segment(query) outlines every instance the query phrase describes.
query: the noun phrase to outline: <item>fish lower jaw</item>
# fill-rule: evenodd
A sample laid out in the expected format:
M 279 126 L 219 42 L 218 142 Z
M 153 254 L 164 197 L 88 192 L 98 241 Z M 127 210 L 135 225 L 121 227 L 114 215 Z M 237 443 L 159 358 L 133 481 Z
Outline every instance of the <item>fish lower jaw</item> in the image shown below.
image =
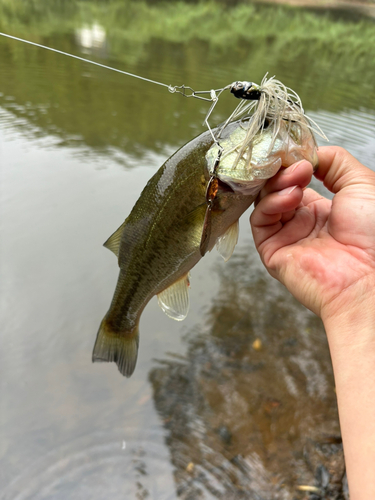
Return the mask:
M 236 179 L 232 177 L 224 175 L 220 175 L 220 180 L 231 187 L 232 190 L 240 194 L 247 196 L 253 196 L 257 195 L 267 181 L 264 179 L 252 179 L 250 180 Z

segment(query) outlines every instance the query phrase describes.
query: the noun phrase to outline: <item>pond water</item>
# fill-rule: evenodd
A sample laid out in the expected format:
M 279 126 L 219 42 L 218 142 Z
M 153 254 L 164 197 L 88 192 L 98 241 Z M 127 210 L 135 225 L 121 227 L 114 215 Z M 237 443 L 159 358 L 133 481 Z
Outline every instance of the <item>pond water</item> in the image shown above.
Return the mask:
M 1 284 L 0 379 L 0 498 L 6 500 L 75 499 L 253 499 L 346 498 L 344 467 L 333 378 L 325 332 L 319 319 L 296 302 L 285 289 L 266 274 L 253 245 L 247 215 L 241 218 L 241 240 L 228 264 L 212 251 L 192 271 L 189 316 L 182 324 L 166 318 L 153 298 L 141 316 L 139 357 L 134 376 L 125 380 L 113 364 L 91 364 L 91 354 L 98 327 L 111 301 L 118 273 L 116 258 L 101 245 L 128 215 L 144 186 L 171 153 L 202 131 L 207 104 L 168 93 L 166 89 L 15 41 L 0 37 Z M 240 3 L 88 2 L 29 2 L 0 0 L 0 30 L 168 84 L 189 85 L 196 89 L 218 88 L 238 79 L 259 82 L 268 71 L 300 94 L 307 113 L 324 129 L 332 144 L 342 145 L 372 170 L 375 164 L 375 18 L 356 10 L 311 10 Z M 228 94 L 221 102 L 211 121 L 220 123 L 237 103 Z M 325 190 L 314 180 L 312 185 L 324 194 Z

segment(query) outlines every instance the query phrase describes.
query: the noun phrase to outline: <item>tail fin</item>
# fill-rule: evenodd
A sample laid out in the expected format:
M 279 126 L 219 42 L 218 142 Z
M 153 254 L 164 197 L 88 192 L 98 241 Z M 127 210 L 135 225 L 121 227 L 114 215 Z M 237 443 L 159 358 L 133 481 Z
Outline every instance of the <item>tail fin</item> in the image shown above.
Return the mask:
M 139 335 L 138 324 L 132 332 L 127 332 L 125 335 L 112 331 L 104 318 L 101 323 L 97 336 L 93 351 L 92 360 L 93 362 L 100 361 L 114 361 L 117 365 L 119 370 L 124 376 L 129 377 L 133 374 L 137 360 L 139 340 Z

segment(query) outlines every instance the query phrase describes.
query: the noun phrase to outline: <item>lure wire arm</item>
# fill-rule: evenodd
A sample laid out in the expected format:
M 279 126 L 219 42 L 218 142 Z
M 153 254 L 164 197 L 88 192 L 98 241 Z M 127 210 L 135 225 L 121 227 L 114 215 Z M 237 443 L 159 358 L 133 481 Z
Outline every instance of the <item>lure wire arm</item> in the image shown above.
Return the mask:
M 233 84 L 231 84 L 219 89 L 213 89 L 205 91 L 195 91 L 191 87 L 183 85 L 179 86 L 175 86 L 169 85 L 168 90 L 172 93 L 178 93 L 186 97 L 192 97 L 208 102 L 212 103 L 208 111 L 204 120 L 203 124 L 206 125 L 214 141 L 221 151 L 220 156 L 223 151 L 223 149 L 220 145 L 217 138 L 216 138 L 208 121 L 215 107 L 222 92 L 226 90 L 231 88 Z M 209 95 L 209 98 L 204 96 Z
M 202 97 L 196 94 L 201 93 L 209 93 L 209 91 L 195 92 L 191 87 L 183 85 L 179 86 L 174 86 L 170 85 L 169 84 L 168 89 L 170 93 L 177 93 L 182 95 L 185 97 L 193 97 L 210 102 L 211 102 L 211 99 Z M 186 93 L 189 92 L 191 93 Z
M 217 103 L 222 92 L 230 88 L 230 85 L 220 89 L 208 91 L 201 91 L 197 93 L 206 93 L 210 92 L 210 99 L 206 99 L 208 100 L 212 102 L 212 103 L 208 111 L 204 120 L 203 124 L 206 125 L 214 141 L 219 148 L 220 154 L 220 158 L 223 151 L 223 149 L 220 145 L 217 138 L 215 137 L 208 121 Z
M 168 88 L 169 92 L 174 93 L 178 93 L 186 97 L 192 97 L 209 102 L 215 101 L 220 93 L 228 87 L 214 90 L 202 91 L 195 91 L 189 86 L 182 85 L 180 86 L 175 86 L 169 85 Z M 210 96 L 209 98 L 201 96 L 201 94 L 209 94 Z

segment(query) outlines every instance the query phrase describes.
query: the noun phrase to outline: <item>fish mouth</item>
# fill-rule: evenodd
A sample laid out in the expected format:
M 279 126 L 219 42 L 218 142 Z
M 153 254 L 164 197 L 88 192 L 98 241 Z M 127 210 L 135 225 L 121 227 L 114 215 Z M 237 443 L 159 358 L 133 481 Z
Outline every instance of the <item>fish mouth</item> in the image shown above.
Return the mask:
M 218 185 L 220 192 L 225 193 L 235 193 L 236 189 L 233 189 L 230 182 L 230 177 L 229 179 L 228 177 L 229 181 L 225 181 L 225 180 L 219 177 L 218 178 Z
M 253 196 L 257 195 L 262 188 L 265 183 L 266 183 L 267 179 L 262 178 L 254 179 L 250 181 L 249 180 L 237 179 L 229 176 L 221 175 L 220 180 L 222 184 L 227 186 L 231 191 L 247 196 Z
M 253 195 L 258 193 L 268 179 L 274 176 L 280 169 L 282 165 L 282 161 L 280 157 L 263 165 L 259 165 L 258 167 L 253 167 L 249 169 L 243 169 L 235 171 L 228 169 L 219 170 L 218 177 L 224 183 L 230 186 L 233 191 L 238 192 L 244 195 Z

